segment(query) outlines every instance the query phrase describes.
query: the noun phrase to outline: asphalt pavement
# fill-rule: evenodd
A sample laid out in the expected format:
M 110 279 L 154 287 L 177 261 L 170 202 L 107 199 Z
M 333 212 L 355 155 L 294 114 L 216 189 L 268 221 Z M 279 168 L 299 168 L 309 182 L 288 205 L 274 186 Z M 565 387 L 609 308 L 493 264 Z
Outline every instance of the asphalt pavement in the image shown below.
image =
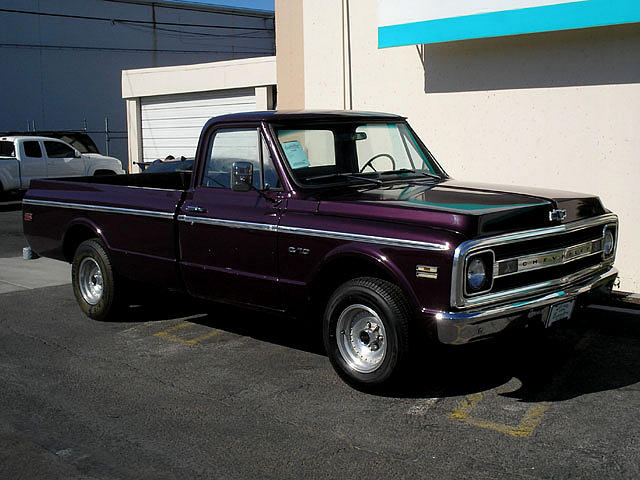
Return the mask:
M 174 293 L 160 292 L 150 304 L 131 307 L 117 322 L 96 322 L 83 316 L 75 302 L 70 284 L 19 289 L 0 294 L 0 479 L 349 478 L 640 478 L 640 318 L 636 314 L 599 309 L 581 312 L 573 322 L 553 326 L 546 337 L 531 341 L 518 336 L 461 347 L 437 347 L 424 343 L 409 376 L 397 390 L 376 395 L 357 391 L 344 384 L 332 370 L 318 342 L 317 333 L 304 319 L 282 318 L 214 304 L 203 304 Z M 23 260 L 35 277 L 51 267 Z M 0 229 L 11 223 L 5 212 L 0 213 Z

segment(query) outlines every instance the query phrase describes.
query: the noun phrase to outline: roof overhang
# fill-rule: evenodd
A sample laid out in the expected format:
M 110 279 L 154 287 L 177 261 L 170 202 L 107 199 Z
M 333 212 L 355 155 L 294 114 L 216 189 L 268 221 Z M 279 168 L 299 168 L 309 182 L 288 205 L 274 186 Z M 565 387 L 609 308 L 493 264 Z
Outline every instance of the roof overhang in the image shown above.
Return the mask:
M 378 42 L 379 48 L 407 45 L 435 43 L 477 38 L 502 36 L 640 22 L 640 1 L 635 0 L 442 0 L 378 0 Z
M 122 71 L 122 97 L 126 99 L 152 96 L 211 91 L 229 89 L 267 86 L 276 85 L 276 56 L 270 56 L 197 64 L 129 70 Z

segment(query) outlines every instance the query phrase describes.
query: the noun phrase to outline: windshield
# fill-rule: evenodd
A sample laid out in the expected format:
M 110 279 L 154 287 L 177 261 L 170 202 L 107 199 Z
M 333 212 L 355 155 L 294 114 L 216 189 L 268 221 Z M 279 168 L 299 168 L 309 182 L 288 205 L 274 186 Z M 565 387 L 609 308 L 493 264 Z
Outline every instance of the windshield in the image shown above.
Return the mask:
M 334 183 L 338 181 L 370 181 L 378 183 L 384 180 L 411 177 L 429 177 L 440 178 L 443 174 L 428 152 L 424 151 L 405 123 L 401 122 L 392 123 L 347 123 L 325 124 L 292 128 L 285 126 L 276 126 L 276 133 L 290 167 L 296 180 L 304 184 Z

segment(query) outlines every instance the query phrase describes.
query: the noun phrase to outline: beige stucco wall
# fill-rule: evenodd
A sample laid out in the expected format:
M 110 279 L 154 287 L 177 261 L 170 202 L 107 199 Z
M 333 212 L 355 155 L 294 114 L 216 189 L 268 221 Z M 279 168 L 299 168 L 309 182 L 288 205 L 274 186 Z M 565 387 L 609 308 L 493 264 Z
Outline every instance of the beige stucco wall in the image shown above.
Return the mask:
M 448 172 L 456 178 L 477 181 L 550 187 L 598 194 L 606 206 L 620 215 L 620 242 L 616 264 L 621 271 L 622 290 L 640 291 L 640 226 L 637 209 L 640 204 L 640 134 L 640 55 L 640 24 L 457 42 L 435 45 L 377 49 L 377 3 L 370 0 L 349 0 L 349 31 L 351 39 L 351 73 L 345 60 L 349 53 L 343 28 L 344 0 L 303 0 L 303 42 L 297 43 L 304 54 L 304 103 L 295 106 L 310 108 L 344 108 L 348 97 L 350 72 L 353 109 L 388 111 L 405 115 Z M 290 99 L 288 90 L 279 83 L 279 102 L 286 102 Z M 289 29 L 280 23 L 278 42 L 286 42 Z M 286 52 L 277 51 L 277 62 L 287 62 Z M 279 0 L 276 4 L 276 19 L 280 14 L 279 6 L 293 0 Z
M 304 95 L 305 91 L 304 78 L 304 49 L 300 46 L 304 44 L 303 33 L 303 2 L 298 0 L 275 0 L 275 8 L 280 12 L 275 21 L 276 43 L 276 50 L 283 60 L 277 63 L 278 91 L 281 89 L 287 93 L 283 98 L 278 97 L 278 109 L 297 109 L 304 105 Z

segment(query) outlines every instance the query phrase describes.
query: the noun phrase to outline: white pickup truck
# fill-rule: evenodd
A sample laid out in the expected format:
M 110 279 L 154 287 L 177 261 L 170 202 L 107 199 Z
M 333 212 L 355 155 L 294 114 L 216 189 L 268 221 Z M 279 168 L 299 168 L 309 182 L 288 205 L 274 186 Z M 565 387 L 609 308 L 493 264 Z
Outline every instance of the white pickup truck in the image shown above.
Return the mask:
M 86 176 L 124 174 L 120 161 L 116 158 L 90 153 L 82 154 L 65 142 L 54 138 L 29 136 L 5 136 L 0 138 L 0 193 L 29 189 L 30 181 L 35 178 L 54 177 Z

